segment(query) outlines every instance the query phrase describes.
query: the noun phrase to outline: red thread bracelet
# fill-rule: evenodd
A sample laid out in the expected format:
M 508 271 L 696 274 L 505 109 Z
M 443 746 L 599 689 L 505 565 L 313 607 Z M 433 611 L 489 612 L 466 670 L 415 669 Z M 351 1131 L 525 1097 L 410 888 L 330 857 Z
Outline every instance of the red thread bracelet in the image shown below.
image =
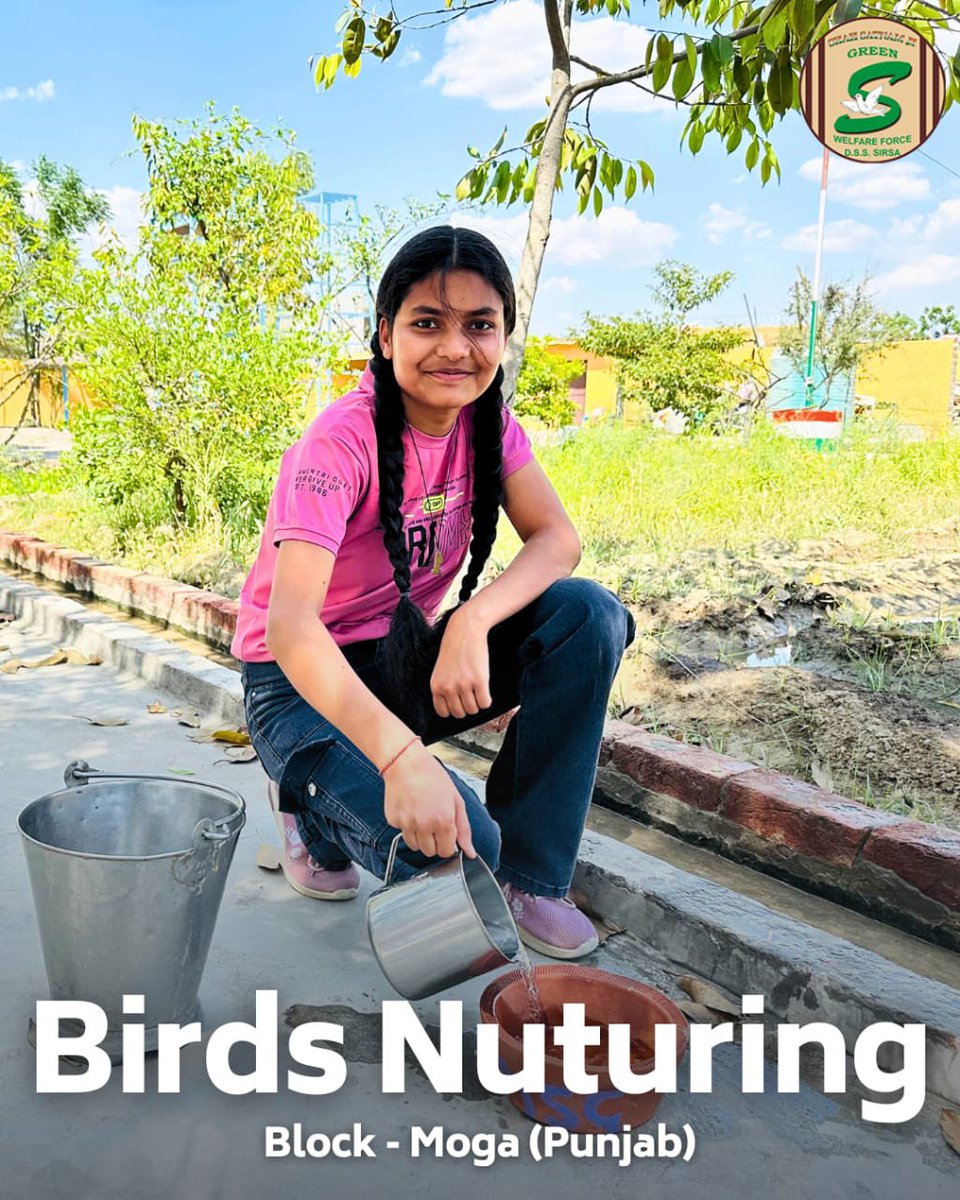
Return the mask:
M 419 735 L 415 735 L 398 751 L 394 755 L 379 771 L 381 777 L 384 777 L 386 772 L 405 752 L 411 746 L 416 742 L 422 741 Z

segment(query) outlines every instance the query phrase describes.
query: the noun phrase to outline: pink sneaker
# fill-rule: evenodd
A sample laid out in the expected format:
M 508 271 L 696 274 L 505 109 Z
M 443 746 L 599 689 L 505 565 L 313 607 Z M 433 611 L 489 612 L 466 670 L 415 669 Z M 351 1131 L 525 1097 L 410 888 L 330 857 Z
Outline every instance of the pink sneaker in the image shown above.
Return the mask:
M 562 959 L 581 958 L 598 947 L 599 939 L 592 923 L 568 897 L 558 898 L 535 896 L 520 890 L 508 883 L 500 884 L 512 913 L 522 943 L 545 955 Z
M 282 868 L 285 878 L 293 889 L 304 896 L 324 900 L 348 900 L 356 896 L 359 886 L 359 875 L 353 863 L 342 869 L 328 869 L 320 866 L 310 857 L 299 833 L 294 814 L 279 811 L 279 788 L 271 779 L 268 784 L 268 799 L 275 818 L 278 830 L 283 841 Z

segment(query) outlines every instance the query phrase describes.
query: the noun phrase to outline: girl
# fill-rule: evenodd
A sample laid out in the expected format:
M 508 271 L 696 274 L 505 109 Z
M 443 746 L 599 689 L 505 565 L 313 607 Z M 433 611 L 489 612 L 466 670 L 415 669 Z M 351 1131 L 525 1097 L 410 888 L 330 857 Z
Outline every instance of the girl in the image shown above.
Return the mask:
M 501 394 L 501 358 L 515 321 L 515 295 L 507 264 L 491 241 L 471 230 L 444 226 L 428 229 L 407 242 L 388 266 L 379 287 L 372 358 L 357 387 L 322 412 L 283 457 L 257 558 L 243 588 L 232 652 L 241 662 L 247 721 L 254 746 L 271 780 L 272 799 L 285 840 L 285 874 L 296 890 L 319 899 L 349 899 L 358 891 L 357 862 L 382 878 L 391 841 L 403 833 L 395 875 L 408 878 L 438 856 L 480 854 L 501 882 L 525 944 L 559 958 L 578 958 L 598 945 L 593 926 L 567 897 L 593 786 L 608 694 L 623 651 L 633 637 L 632 618 L 613 594 L 588 580 L 569 578 L 581 555 L 577 534 Z M 487 783 L 486 804 L 425 747 L 518 707 Z M 524 545 L 499 578 L 476 590 L 495 537 L 501 505 Z M 457 605 L 434 623 L 440 603 L 469 555 Z

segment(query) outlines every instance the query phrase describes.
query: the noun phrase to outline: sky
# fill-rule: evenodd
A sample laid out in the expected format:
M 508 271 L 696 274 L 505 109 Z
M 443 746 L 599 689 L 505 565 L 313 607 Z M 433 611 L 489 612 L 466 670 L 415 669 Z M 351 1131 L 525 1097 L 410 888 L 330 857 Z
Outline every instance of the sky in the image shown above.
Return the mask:
M 263 128 L 290 127 L 314 160 L 318 190 L 355 194 L 361 212 L 450 192 L 471 163 L 465 146 L 490 147 L 505 124 L 514 140 L 545 112 L 549 57 L 538 0 L 506 0 L 437 28 L 406 34 L 389 62 L 365 61 L 359 77 L 317 92 L 308 63 L 309 55 L 334 51 L 341 0 L 274 0 L 270 5 L 246 0 L 48 1 L 41 11 L 18 5 L 6 14 L 0 58 L 0 157 L 17 165 L 26 180 L 38 154 L 75 166 L 89 186 L 107 195 L 121 236 L 133 236 L 146 175 L 131 132 L 131 113 L 162 120 L 200 116 L 210 99 L 223 111 L 235 106 Z M 796 112 L 777 122 L 773 135 L 783 176 L 761 188 L 758 173 L 747 174 L 741 152 L 732 157 L 708 139 L 696 158 L 678 146 L 684 115 L 671 103 L 626 86 L 594 104 L 593 128 L 622 158 L 648 160 L 656 174 L 656 190 L 606 205 L 600 218 L 576 216 L 569 188 L 559 196 L 532 321 L 532 332 L 565 337 L 587 313 L 625 316 L 650 307 L 651 266 L 667 257 L 686 261 L 706 272 L 732 270 L 734 281 L 697 319 L 743 325 L 749 305 L 761 325 L 779 323 L 798 266 L 812 276 L 822 149 Z M 922 148 L 900 162 L 868 165 L 831 158 L 824 265 L 825 281 L 855 280 L 869 272 L 879 302 L 916 317 L 927 304 L 960 304 L 960 108 L 954 108 Z M 576 22 L 573 50 L 586 59 L 616 70 L 641 60 L 647 37 L 642 20 L 655 20 L 656 5 L 635 2 L 629 23 L 604 16 Z M 526 228 L 525 210 L 515 205 L 457 218 L 492 235 L 516 268 Z M 395 0 L 400 13 L 443 6 Z

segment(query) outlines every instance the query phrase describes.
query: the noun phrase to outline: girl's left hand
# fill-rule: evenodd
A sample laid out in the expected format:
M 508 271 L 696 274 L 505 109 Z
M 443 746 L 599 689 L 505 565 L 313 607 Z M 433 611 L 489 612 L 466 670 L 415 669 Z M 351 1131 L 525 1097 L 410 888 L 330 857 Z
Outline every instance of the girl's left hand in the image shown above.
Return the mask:
M 459 613 L 455 613 L 448 622 L 441 641 L 439 653 L 430 684 L 435 709 L 439 716 L 460 718 L 475 714 L 493 704 L 489 688 L 489 654 L 486 629 L 458 619 Z

